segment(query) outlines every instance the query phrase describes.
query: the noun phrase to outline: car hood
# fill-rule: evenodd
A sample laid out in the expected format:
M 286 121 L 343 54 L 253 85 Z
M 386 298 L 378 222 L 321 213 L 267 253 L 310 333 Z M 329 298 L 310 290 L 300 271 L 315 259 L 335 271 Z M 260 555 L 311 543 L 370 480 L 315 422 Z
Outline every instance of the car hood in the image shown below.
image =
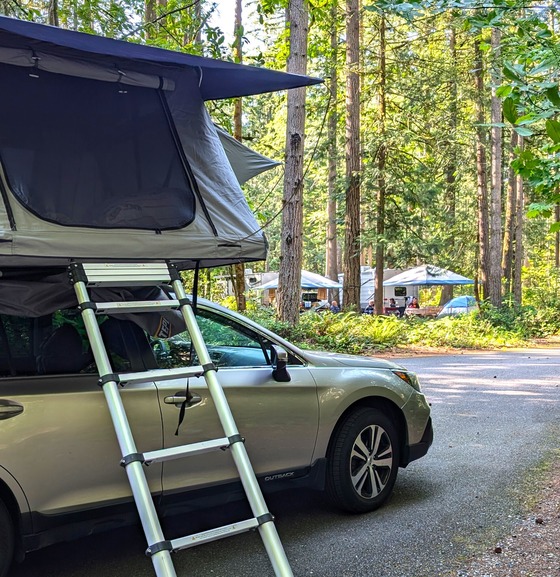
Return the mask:
M 303 354 L 310 364 L 317 366 L 345 366 L 359 368 L 369 368 L 388 369 L 403 368 L 403 366 L 387 360 L 375 357 L 371 357 L 343 354 L 325 352 L 321 352 L 302 350 Z

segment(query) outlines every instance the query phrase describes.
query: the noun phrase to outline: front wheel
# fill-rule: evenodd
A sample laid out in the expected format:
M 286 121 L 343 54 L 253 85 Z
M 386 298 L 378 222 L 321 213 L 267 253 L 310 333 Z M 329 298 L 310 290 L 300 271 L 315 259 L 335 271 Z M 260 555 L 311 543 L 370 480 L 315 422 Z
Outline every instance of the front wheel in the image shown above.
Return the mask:
M 329 451 L 327 474 L 327 494 L 335 505 L 349 512 L 361 513 L 371 511 L 382 505 L 391 493 L 397 476 L 400 452 L 398 433 L 391 419 L 377 409 L 363 407 L 357 409 L 346 417 L 336 432 Z
M 14 554 L 15 540 L 14 528 L 12 519 L 7 509 L 2 501 L 0 499 L 0 577 L 6 577 L 11 566 Z

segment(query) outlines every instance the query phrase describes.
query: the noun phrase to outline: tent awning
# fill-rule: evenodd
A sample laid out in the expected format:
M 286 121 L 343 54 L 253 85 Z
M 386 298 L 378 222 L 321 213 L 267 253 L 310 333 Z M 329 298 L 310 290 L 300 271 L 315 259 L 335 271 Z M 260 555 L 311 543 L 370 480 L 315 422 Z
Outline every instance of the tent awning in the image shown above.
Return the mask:
M 241 143 L 220 127 L 216 126 L 217 133 L 233 170 L 240 185 L 261 173 L 280 165 L 281 163 L 264 156 Z
M 112 68 L 121 67 L 137 73 L 161 75 L 161 66 L 196 69 L 199 77 L 200 92 L 204 100 L 211 100 L 245 96 L 289 89 L 321 83 L 322 79 L 244 65 L 167 50 L 73 31 L 16 19 L 0 16 L 0 45 L 10 48 L 22 48 L 33 51 L 47 53 L 61 58 L 82 59 Z
M 474 281 L 451 271 L 432 265 L 421 265 L 421 266 L 405 271 L 384 282 L 383 286 L 409 286 L 448 285 L 459 285 L 474 284 Z

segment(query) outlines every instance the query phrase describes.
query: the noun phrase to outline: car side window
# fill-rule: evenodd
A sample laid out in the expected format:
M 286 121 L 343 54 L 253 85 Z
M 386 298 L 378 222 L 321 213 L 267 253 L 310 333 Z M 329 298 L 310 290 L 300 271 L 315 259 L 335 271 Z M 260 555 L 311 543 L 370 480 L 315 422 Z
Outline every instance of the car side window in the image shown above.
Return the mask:
M 268 342 L 259 334 L 231 319 L 206 311 L 200 311 L 197 320 L 212 361 L 218 367 L 229 367 L 266 366 L 270 365 L 270 360 L 267 350 Z M 175 368 L 187 365 L 195 365 L 199 363 L 188 332 L 184 332 L 167 339 L 152 338 L 152 347 L 160 368 Z
M 0 315 L 0 376 L 4 377 L 9 376 L 32 375 L 37 373 L 36 369 L 35 352 L 37 345 L 34 336 L 34 329 L 37 324 L 37 319 L 4 315 Z
M 98 373 L 81 315 L 75 310 L 61 310 L 52 314 L 39 317 L 23 317 L 7 315 L 0 315 L 0 377 L 10 377 L 57 374 Z M 112 319 L 100 318 L 102 336 L 114 370 L 121 372 L 131 370 L 131 364 L 124 346 L 119 346 L 119 342 L 126 342 L 127 336 L 111 327 Z
M 0 315 L 0 376 L 7 377 L 28 376 L 46 374 L 82 372 L 92 361 L 91 354 L 88 354 L 87 342 L 84 342 L 85 332 L 80 332 L 72 315 L 67 311 L 61 311 L 54 314 L 34 318 L 5 315 Z

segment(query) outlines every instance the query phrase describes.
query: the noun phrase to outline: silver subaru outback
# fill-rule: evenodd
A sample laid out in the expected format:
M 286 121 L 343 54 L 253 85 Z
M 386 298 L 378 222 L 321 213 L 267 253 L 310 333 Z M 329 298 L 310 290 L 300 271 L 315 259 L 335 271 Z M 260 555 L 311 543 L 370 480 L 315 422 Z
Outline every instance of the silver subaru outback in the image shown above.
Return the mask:
M 200 328 L 241 434 L 245 437 L 247 451 L 264 492 L 309 487 L 322 491 L 342 510 L 359 513 L 371 511 L 383 504 L 392 492 L 398 469 L 426 454 L 433 440 L 430 409 L 414 374 L 391 362 L 373 358 L 304 351 L 239 314 L 201 299 L 196 310 Z M 138 522 L 126 475 L 119 463 L 121 455 L 80 315 L 76 310 L 58 310 L 52 314 L 24 316 L 0 314 L 0 577 L 5 577 L 12 562 L 22 558 L 26 552 L 103 529 Z M 126 385 L 121 394 L 137 444 L 145 452 L 221 437 L 223 433 L 203 378 L 181 379 Z M 220 454 L 209 453 L 187 459 L 154 464 L 145 469 L 149 485 L 162 514 L 241 496 L 234 462 Z M 180 367 L 199 363 L 187 332 L 164 338 L 150 336 L 137 322 L 101 315 L 100 329 L 115 371 L 128 372 Z M 273 362 L 280 352 L 286 363 Z M 0 302 L 0 313 L 11 308 Z

